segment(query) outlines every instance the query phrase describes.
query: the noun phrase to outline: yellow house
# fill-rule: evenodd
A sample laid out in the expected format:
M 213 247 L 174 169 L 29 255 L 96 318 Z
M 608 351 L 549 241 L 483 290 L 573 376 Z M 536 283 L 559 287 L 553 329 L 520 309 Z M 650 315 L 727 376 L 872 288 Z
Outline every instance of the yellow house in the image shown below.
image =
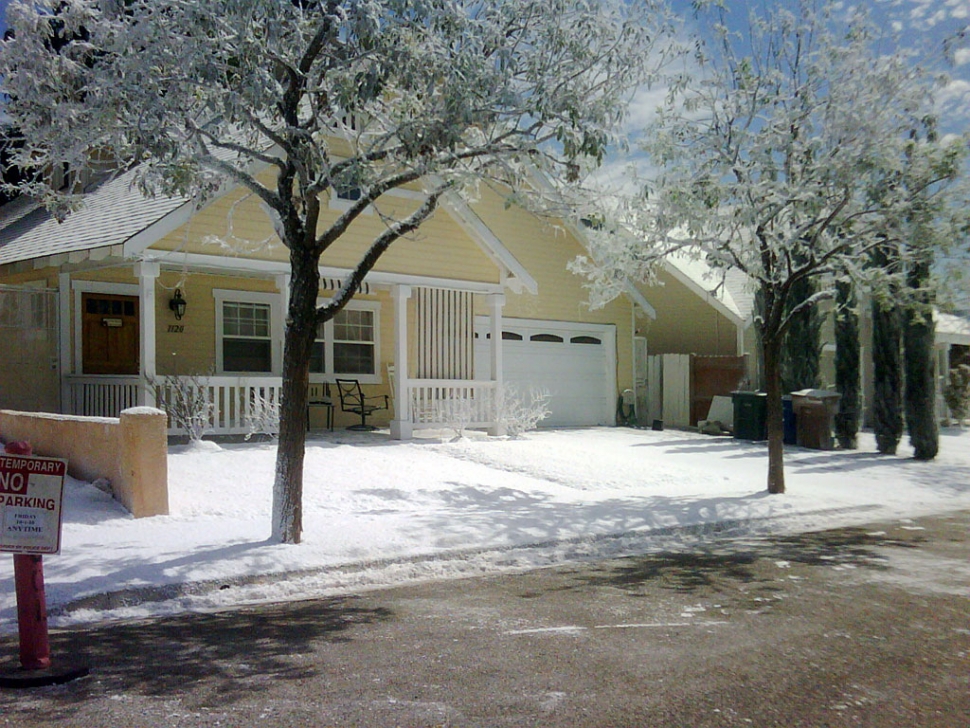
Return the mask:
M 583 280 L 567 270 L 566 264 L 584 251 L 582 227 L 538 217 L 484 187 L 474 203 L 450 197 L 416 233 L 393 244 L 367 276 L 361 291 L 334 320 L 321 327 L 311 366 L 311 383 L 317 390 L 339 378 L 356 379 L 368 395 L 388 394 L 389 409 L 374 413 L 374 421 L 404 439 L 416 428 L 439 426 L 459 401 L 468 425 L 498 429 L 494 405 L 508 389 L 545 391 L 551 413 L 544 426 L 614 425 L 624 390 L 643 389 L 646 354 L 685 352 L 742 355 L 744 348 L 742 320 L 701 282 L 671 263 L 660 287 L 628 286 L 627 295 L 596 311 L 589 307 Z M 184 198 L 145 198 L 133 187 L 131 171 L 89 189 L 83 207 L 60 223 L 35 205 L 20 199 L 0 208 L 0 329 L 8 346 L 0 348 L 0 408 L 113 417 L 126 407 L 155 402 L 151 383 L 173 375 L 204 377 L 215 409 L 209 431 L 218 434 L 244 433 L 254 396 L 278 397 L 289 277 L 288 258 L 258 200 L 242 189 L 228 190 L 200 209 Z M 418 188 L 388 192 L 321 259 L 321 302 L 337 289 L 383 224 L 383 216 L 405 214 L 420 203 Z M 327 200 L 324 224 L 339 215 L 348 203 L 338 198 Z M 337 405 L 337 426 L 360 420 Z M 325 411 L 313 409 L 311 427 L 323 427 Z

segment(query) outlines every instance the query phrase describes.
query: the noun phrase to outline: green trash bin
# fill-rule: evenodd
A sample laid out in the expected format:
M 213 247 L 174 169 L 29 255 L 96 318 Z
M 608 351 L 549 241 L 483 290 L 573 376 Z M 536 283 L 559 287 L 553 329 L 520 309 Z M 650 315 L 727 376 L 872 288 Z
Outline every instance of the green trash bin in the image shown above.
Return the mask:
M 767 439 L 766 424 L 766 410 L 767 394 L 762 392 L 747 392 L 737 391 L 732 393 L 732 398 L 734 410 L 734 438 L 747 440 L 758 441 Z

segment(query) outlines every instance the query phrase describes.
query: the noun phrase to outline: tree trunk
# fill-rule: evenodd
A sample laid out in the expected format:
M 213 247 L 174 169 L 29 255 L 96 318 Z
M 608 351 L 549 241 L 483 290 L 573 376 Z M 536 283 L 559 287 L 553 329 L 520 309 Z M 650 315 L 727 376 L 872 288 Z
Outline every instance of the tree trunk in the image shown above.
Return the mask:
M 915 264 L 908 277 L 908 282 L 917 300 L 906 310 L 903 335 L 904 343 L 905 385 L 905 407 L 906 423 L 915 458 L 919 460 L 931 460 L 937 455 L 939 447 L 939 434 L 935 411 L 935 385 L 933 367 L 934 328 L 929 294 L 924 289 L 929 283 L 929 265 L 924 262 Z
M 312 346 L 316 336 L 316 303 L 319 287 L 319 275 L 317 261 L 312 255 L 291 249 L 291 276 L 290 297 L 284 341 L 282 395 L 280 415 L 280 427 L 273 495 L 272 539 L 279 542 L 295 544 L 300 542 L 302 533 L 302 492 L 305 449 L 309 365 Z
M 903 429 L 902 404 L 902 377 L 900 347 L 901 337 L 898 308 L 893 300 L 883 304 L 873 301 L 873 349 L 874 371 L 873 427 L 878 451 L 883 454 L 895 454 Z
M 781 341 L 779 335 L 764 333 L 762 339 L 762 346 L 766 392 L 766 424 L 768 443 L 768 492 L 772 494 L 781 494 L 785 492 L 783 453 L 784 445 L 782 387 L 780 359 Z
M 857 436 L 860 425 L 860 356 L 859 323 L 858 315 L 855 309 L 856 302 L 851 282 L 838 282 L 837 287 L 837 302 L 835 328 L 836 351 L 835 356 L 836 389 L 841 395 L 839 411 L 835 418 L 835 432 L 840 446 L 844 449 L 857 449 Z

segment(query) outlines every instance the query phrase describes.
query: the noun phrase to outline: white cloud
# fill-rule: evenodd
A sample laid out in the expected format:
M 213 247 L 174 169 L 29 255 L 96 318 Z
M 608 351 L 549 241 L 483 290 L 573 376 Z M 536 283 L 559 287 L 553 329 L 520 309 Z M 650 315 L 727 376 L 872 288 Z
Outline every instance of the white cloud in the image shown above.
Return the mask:
M 643 87 L 637 91 L 628 108 L 624 122 L 625 131 L 630 134 L 635 134 L 641 131 L 655 119 L 656 113 L 664 104 L 669 89 L 665 86 L 649 88 Z
M 899 7 L 904 4 L 908 4 L 910 8 L 908 16 L 919 28 L 932 28 L 950 21 L 970 18 L 970 0 L 945 0 L 941 7 L 939 0 L 909 0 L 905 3 L 891 3 L 895 7 Z
M 970 17 L 970 0 L 947 0 L 946 5 L 949 9 L 950 17 L 957 19 L 965 19 Z
M 951 79 L 937 95 L 937 104 L 944 126 L 949 126 L 947 122 L 951 122 L 957 119 L 965 119 L 970 118 L 970 81 L 963 79 Z

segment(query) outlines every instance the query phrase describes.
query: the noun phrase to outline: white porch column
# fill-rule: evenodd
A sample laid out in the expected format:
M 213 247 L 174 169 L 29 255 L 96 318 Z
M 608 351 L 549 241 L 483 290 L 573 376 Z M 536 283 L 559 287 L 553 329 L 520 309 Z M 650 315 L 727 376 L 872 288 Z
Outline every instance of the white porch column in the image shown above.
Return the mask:
M 138 399 L 140 405 L 154 405 L 154 398 L 150 396 L 149 383 L 156 375 L 156 317 L 155 284 L 160 272 L 160 265 L 156 262 L 143 261 L 135 264 L 134 272 L 139 281 L 139 318 L 140 336 L 139 347 L 140 373 L 142 380 L 139 390 Z
M 274 357 L 274 361 L 280 362 L 282 367 L 284 342 L 290 299 L 290 291 L 291 273 L 283 273 L 275 276 L 276 286 L 280 294 L 280 306 L 278 307 L 277 316 L 278 320 L 273 322 L 273 326 L 279 333 L 274 335 L 274 346 L 279 346 L 279 352 L 278 356 Z M 280 376 L 281 372 L 272 372 Z
M 392 286 L 391 296 L 394 303 L 394 380 L 392 387 L 395 394 L 394 407 L 394 418 L 390 423 L 391 438 L 399 440 L 411 439 L 413 431 L 411 420 L 408 362 L 407 302 L 412 292 L 410 285 L 399 285 Z
M 502 311 L 505 301 L 504 293 L 489 294 L 490 322 L 490 354 L 491 376 L 492 380 L 495 384 L 494 394 L 496 407 L 493 423 L 488 432 L 493 436 L 500 436 L 505 435 L 505 424 L 499 421 L 498 416 L 504 405 L 503 371 L 502 322 Z
M 71 315 L 71 278 L 69 273 L 60 273 L 59 278 L 58 294 L 59 308 L 59 322 L 58 343 L 59 365 L 60 395 L 59 410 L 65 414 L 74 414 L 71 398 L 70 387 L 67 377 L 75 372 L 72 366 L 72 347 L 71 334 L 73 323 Z

